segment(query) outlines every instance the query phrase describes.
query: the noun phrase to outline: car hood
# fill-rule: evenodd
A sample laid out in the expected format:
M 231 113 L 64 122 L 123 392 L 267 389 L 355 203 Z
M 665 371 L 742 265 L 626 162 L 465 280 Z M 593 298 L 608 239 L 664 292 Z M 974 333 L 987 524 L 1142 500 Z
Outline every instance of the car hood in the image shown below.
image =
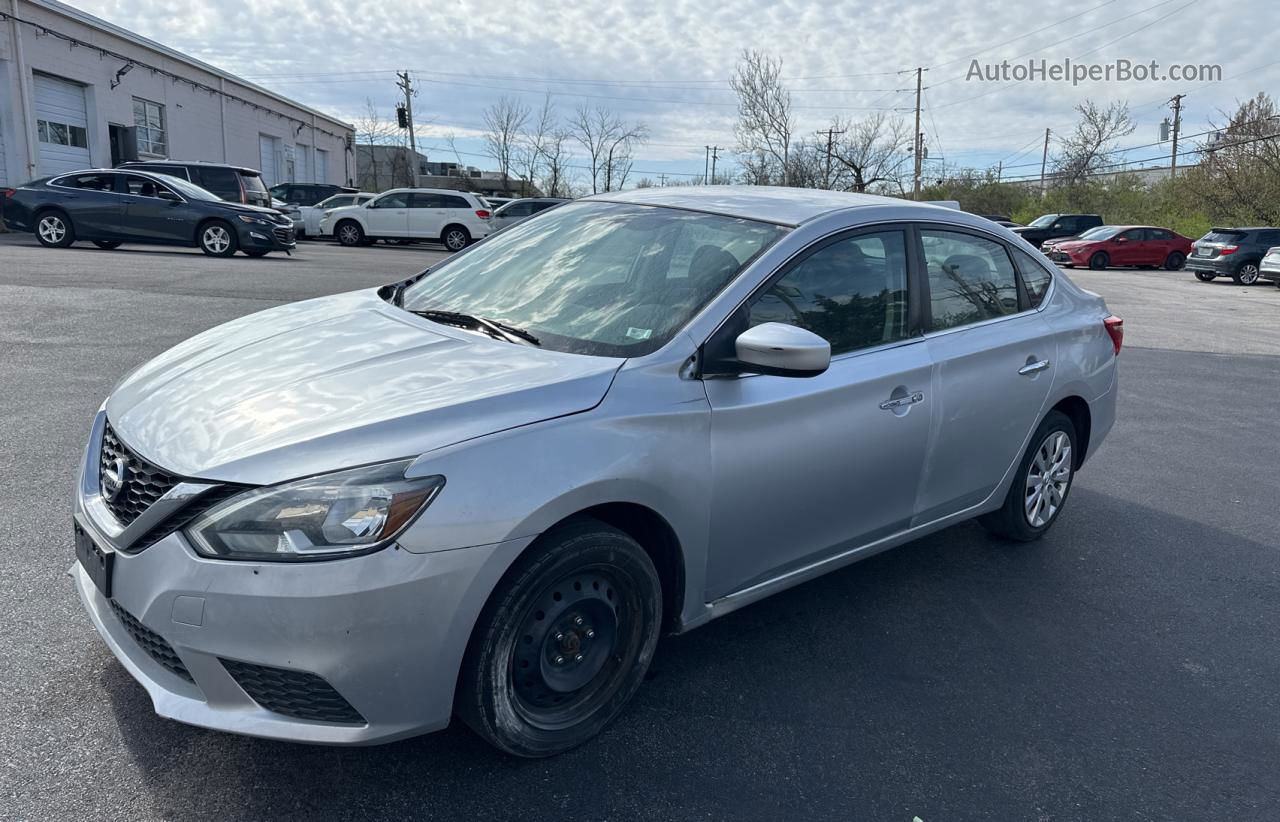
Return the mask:
M 280 215 L 279 209 L 225 201 L 221 200 L 219 201 L 206 201 L 207 205 L 218 207 L 231 212 L 240 213 L 249 213 L 261 215 Z
M 142 366 L 121 383 L 106 403 L 106 414 L 117 435 L 144 459 L 181 476 L 254 484 L 269 484 L 317 473 L 420 454 L 475 437 L 589 409 L 600 403 L 623 360 L 561 353 L 496 340 L 427 321 L 387 304 L 372 289 L 286 305 L 238 319 L 195 336 Z
M 1098 244 L 1094 241 L 1074 240 L 1057 240 L 1052 245 L 1059 250 L 1064 251 L 1078 250 Z

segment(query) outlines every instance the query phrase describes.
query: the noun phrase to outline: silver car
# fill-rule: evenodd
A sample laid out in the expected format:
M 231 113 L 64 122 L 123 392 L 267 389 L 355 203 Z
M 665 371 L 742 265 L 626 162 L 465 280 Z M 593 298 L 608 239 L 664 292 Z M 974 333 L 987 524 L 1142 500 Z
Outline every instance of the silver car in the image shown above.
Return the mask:
M 599 733 L 640 687 L 661 632 L 682 632 L 823 573 L 976 516 L 996 535 L 1025 542 L 1042 536 L 1063 512 L 1075 473 L 1099 447 L 1114 420 L 1122 326 L 1098 297 L 1080 289 L 1013 233 L 961 211 L 864 195 L 756 186 L 616 191 L 561 206 L 481 242 L 407 282 L 271 308 L 202 333 L 135 370 L 110 395 L 93 421 L 75 503 L 75 584 L 97 631 L 165 717 L 200 726 L 276 739 L 342 744 L 384 742 L 445 727 L 455 715 L 500 749 L 523 757 L 557 754 Z
M 500 230 L 522 222 L 534 215 L 571 200 L 563 198 L 524 198 L 505 203 L 497 208 L 491 216 L 491 224 L 494 231 Z

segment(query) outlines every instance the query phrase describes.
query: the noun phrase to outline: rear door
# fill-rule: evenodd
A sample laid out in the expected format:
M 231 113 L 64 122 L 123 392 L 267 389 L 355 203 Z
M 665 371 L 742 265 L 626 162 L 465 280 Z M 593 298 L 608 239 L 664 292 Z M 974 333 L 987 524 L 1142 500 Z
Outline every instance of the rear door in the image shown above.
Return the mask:
M 409 224 L 409 194 L 405 192 L 396 192 L 382 195 L 374 201 L 362 212 L 366 222 L 366 234 L 376 237 L 403 238 L 408 236 Z
M 936 400 L 934 433 L 914 524 L 925 523 L 970 508 L 990 496 L 1019 456 L 1042 415 L 1052 380 L 1057 350 L 1048 325 L 1031 306 L 1032 300 L 1017 275 L 1008 248 L 1001 242 L 977 231 L 924 224 L 919 233 L 928 289 L 926 345 L 935 368 L 931 391 Z
M 434 239 L 439 237 L 444 223 L 444 204 L 441 195 L 428 192 L 414 192 L 410 195 L 408 219 L 408 236 L 420 239 Z
M 104 238 L 113 240 L 122 227 L 125 213 L 124 200 L 117 192 L 117 174 L 94 172 L 63 177 L 53 182 L 53 190 L 58 191 L 60 203 L 68 212 L 77 235 L 84 239 Z

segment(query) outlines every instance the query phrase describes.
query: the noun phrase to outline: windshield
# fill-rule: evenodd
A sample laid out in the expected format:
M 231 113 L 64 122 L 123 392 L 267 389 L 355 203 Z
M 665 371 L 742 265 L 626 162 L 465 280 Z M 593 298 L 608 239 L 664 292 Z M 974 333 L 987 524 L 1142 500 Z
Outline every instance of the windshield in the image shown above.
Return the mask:
M 202 188 L 181 178 L 165 174 L 154 175 L 189 200 L 214 201 L 221 201 L 221 198 Z
M 787 231 L 782 226 L 668 208 L 584 201 L 551 210 L 504 231 L 438 268 L 404 292 L 403 305 L 409 311 L 452 311 L 482 317 L 533 333 L 547 349 L 620 358 L 644 355 L 660 348 L 754 257 Z
M 1078 237 L 1083 240 L 1104 240 L 1109 239 L 1114 236 L 1121 230 L 1120 227 L 1108 226 L 1100 226 L 1087 230 Z
M 1037 218 L 1029 224 L 1029 227 L 1042 227 L 1051 225 L 1060 215 L 1054 214 L 1047 214 Z

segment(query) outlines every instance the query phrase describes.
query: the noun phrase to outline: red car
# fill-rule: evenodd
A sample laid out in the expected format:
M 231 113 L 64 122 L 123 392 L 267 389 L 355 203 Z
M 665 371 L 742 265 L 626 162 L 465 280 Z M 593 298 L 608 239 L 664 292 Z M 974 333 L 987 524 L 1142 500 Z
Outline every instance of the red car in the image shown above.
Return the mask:
M 1191 239 L 1165 228 L 1142 226 L 1098 226 L 1076 237 L 1051 240 L 1042 244 L 1041 249 L 1050 259 L 1067 267 L 1086 266 L 1095 271 L 1117 266 L 1133 266 L 1179 270 L 1194 246 Z

